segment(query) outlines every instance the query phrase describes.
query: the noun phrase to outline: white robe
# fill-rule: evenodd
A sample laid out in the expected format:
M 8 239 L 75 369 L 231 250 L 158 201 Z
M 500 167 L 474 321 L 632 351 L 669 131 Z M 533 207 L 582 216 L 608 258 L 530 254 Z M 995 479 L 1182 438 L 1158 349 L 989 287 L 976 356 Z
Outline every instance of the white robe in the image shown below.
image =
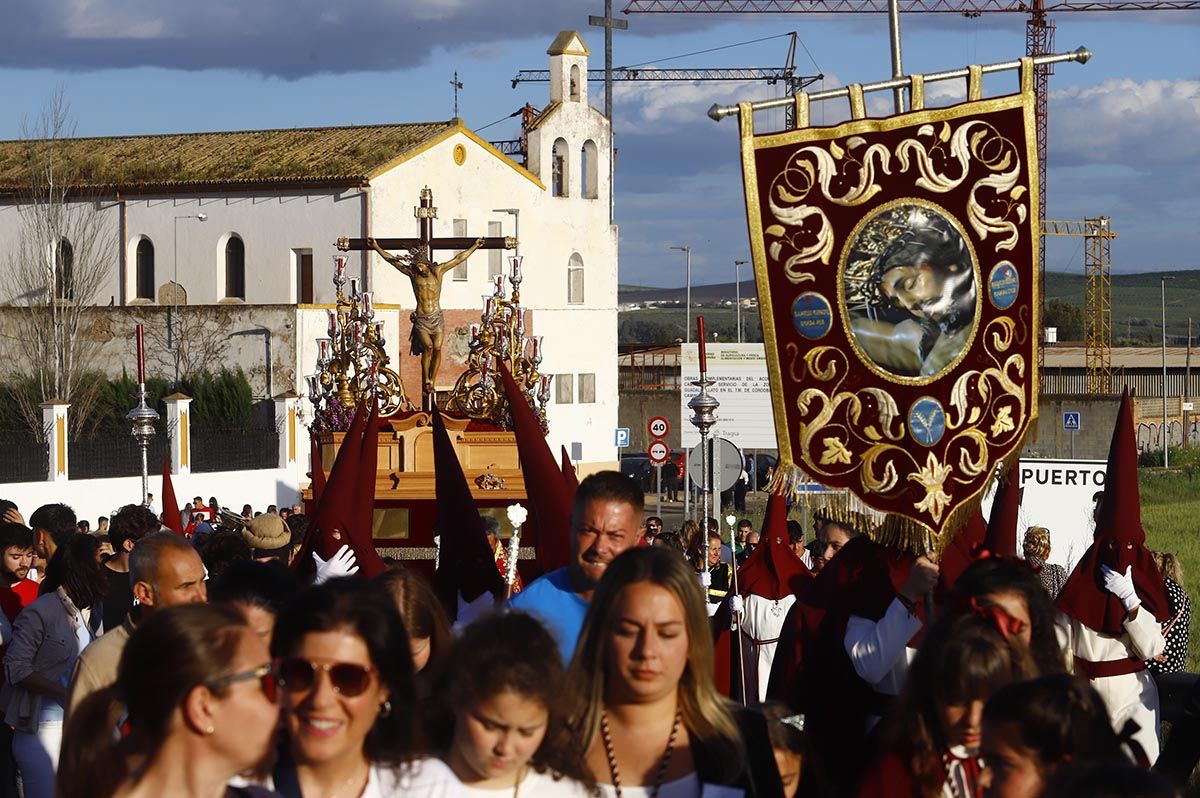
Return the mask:
M 1105 703 L 1114 729 L 1119 733 L 1127 720 L 1133 719 L 1140 727 L 1134 738 L 1143 748 L 1152 765 L 1159 755 L 1158 729 L 1160 717 L 1160 705 L 1156 685 L 1150 672 L 1143 670 L 1134 673 L 1091 679 L 1091 683 Z M 1165 651 L 1165 641 L 1158 621 L 1142 607 L 1138 607 L 1135 617 L 1122 622 L 1126 633 L 1116 637 L 1098 633 L 1073 618 L 1060 614 L 1058 620 L 1066 630 L 1069 649 L 1074 657 L 1091 662 L 1105 662 L 1133 657 L 1140 660 L 1150 659 Z
M 764 701 L 773 661 L 785 618 L 796 598 L 792 594 L 776 601 L 751 594 L 744 597 L 744 609 L 741 627 L 744 646 L 742 659 L 745 664 L 746 680 L 748 685 L 756 685 L 758 701 Z M 772 641 L 760 643 L 754 641 Z

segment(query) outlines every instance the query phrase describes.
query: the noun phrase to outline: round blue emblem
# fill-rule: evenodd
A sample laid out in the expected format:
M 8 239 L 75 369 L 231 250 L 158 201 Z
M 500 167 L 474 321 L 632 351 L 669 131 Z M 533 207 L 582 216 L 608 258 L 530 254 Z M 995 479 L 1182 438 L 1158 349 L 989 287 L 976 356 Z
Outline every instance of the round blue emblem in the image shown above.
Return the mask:
M 997 309 L 1006 310 L 1012 306 L 1016 300 L 1019 292 L 1020 282 L 1016 267 L 1010 261 L 1002 261 L 991 270 L 989 277 L 989 298 L 991 302 Z
M 818 293 L 808 292 L 799 295 L 792 304 L 792 315 L 793 323 L 798 333 L 811 340 L 819 339 L 826 335 L 831 329 L 833 317 L 830 303 Z
M 908 424 L 911 436 L 919 443 L 925 446 L 932 446 L 938 443 L 946 432 L 946 421 L 945 412 L 940 402 L 934 398 L 926 396 L 920 398 L 911 406 L 908 416 Z

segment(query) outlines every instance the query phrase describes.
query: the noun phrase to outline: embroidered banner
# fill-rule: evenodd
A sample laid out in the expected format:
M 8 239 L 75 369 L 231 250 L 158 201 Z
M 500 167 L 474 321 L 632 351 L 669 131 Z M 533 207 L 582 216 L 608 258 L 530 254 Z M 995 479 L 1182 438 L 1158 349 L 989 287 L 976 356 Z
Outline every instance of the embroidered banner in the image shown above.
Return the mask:
M 1000 462 L 1015 456 L 1037 413 L 1038 203 L 1032 62 L 1023 60 L 1019 94 L 981 101 L 981 68 L 971 67 L 967 102 L 949 108 L 923 109 L 923 81 L 913 78 L 913 112 L 882 119 L 864 119 L 862 87 L 850 86 L 851 121 L 829 128 L 809 128 L 807 96 L 796 98 L 797 129 L 756 137 L 748 104 L 740 106 L 742 153 L 749 226 L 782 467 L 777 478 L 794 487 L 802 474 L 826 486 L 847 489 L 869 507 L 889 515 L 879 533 L 882 541 L 918 550 L 944 545 L 979 501 Z

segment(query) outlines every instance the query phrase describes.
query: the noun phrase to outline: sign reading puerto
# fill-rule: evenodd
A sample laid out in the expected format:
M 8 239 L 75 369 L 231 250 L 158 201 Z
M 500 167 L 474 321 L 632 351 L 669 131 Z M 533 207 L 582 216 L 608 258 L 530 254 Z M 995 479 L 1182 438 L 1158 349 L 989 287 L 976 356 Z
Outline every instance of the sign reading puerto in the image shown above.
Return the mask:
M 661 465 L 667 462 L 669 458 L 670 452 L 668 445 L 663 440 L 655 440 L 650 445 L 647 452 L 650 462 L 654 465 Z
M 670 425 L 668 420 L 664 417 L 660 416 L 655 416 L 649 422 L 647 428 L 652 438 L 665 438 L 670 430 Z

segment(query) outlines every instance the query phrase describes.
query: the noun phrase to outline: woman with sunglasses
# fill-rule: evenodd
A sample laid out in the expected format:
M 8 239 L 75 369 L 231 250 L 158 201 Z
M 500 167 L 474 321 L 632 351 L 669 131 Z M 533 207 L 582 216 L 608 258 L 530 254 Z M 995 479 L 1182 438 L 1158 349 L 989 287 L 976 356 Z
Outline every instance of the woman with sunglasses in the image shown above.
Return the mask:
M 404 624 L 388 595 L 381 589 L 356 579 L 335 579 L 299 593 L 284 609 L 277 621 L 271 648 L 277 659 L 285 713 L 286 744 L 273 775 L 273 788 L 287 798 L 386 798 L 403 795 L 459 795 L 461 788 L 448 767 L 434 759 L 416 763 L 413 660 Z
M 609 565 L 591 601 L 566 682 L 575 691 L 570 723 L 578 746 L 578 754 L 598 785 L 602 798 L 685 798 L 715 791 L 728 798 L 779 796 L 783 791 L 763 716 L 749 711 L 736 712 L 714 685 L 714 653 L 704 595 L 690 564 L 669 550 L 646 547 L 625 551 Z
M 237 774 L 269 764 L 279 712 L 276 700 L 276 681 L 265 642 L 251 629 L 243 615 L 231 607 L 188 605 L 163 609 L 147 616 L 130 637 L 120 660 L 116 684 L 90 695 L 69 715 L 58 773 L 58 798 L 226 798 L 274 795 L 258 788 L 231 788 L 226 785 Z

